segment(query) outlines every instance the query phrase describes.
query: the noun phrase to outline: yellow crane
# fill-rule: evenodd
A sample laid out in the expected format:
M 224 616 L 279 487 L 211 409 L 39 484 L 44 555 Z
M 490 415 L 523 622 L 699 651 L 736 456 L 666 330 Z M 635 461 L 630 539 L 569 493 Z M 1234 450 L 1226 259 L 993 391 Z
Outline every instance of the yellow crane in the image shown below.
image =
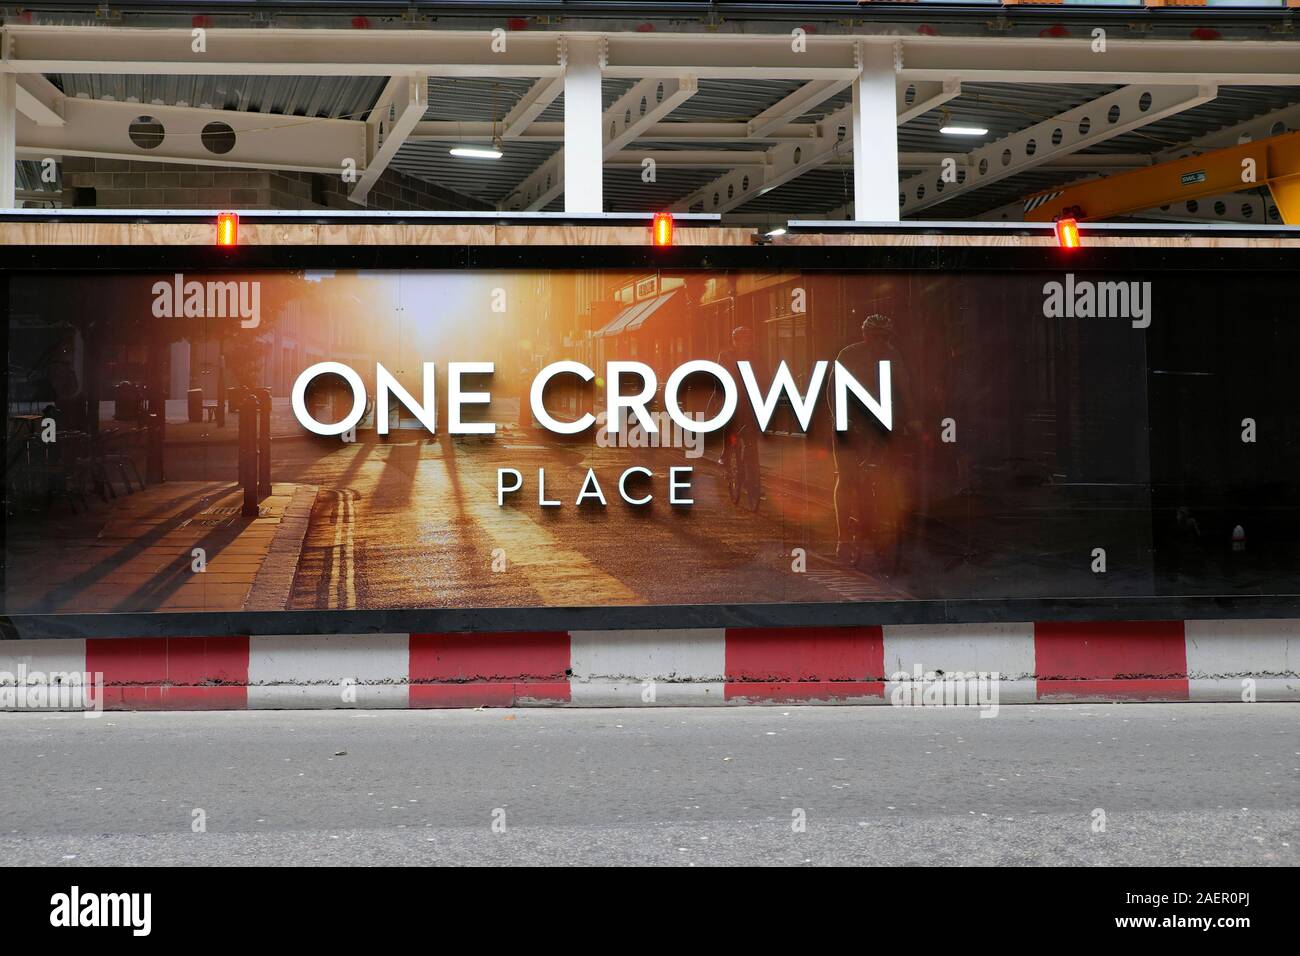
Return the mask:
M 1094 180 L 1037 193 L 1025 200 L 1025 220 L 1051 222 L 1065 217 L 1081 221 L 1098 221 L 1192 199 L 1268 186 L 1284 224 L 1300 225 L 1300 130 Z

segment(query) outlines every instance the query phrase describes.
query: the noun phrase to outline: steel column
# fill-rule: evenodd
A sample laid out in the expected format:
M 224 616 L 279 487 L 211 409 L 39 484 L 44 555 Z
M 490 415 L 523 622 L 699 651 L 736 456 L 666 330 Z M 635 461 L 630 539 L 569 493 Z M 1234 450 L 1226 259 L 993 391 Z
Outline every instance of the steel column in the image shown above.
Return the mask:
M 601 41 L 593 38 L 567 38 L 564 80 L 564 203 L 566 213 L 599 213 L 603 211 L 603 154 L 601 76 Z
M 899 220 L 897 117 L 895 52 L 891 47 L 874 44 L 861 44 L 861 71 L 853 83 L 852 116 L 854 175 L 854 219 L 861 221 L 887 222 Z

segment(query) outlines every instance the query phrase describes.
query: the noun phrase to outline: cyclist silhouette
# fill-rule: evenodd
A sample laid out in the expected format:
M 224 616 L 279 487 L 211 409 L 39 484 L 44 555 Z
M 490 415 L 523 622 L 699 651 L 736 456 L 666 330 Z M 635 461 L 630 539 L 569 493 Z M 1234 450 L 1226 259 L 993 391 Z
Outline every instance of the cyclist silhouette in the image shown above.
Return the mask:
M 842 562 L 855 561 L 853 518 L 859 523 L 859 538 L 867 531 L 880 538 L 885 517 L 882 511 L 890 506 L 889 502 L 875 501 L 869 507 L 867 501 L 878 497 L 868 485 L 869 471 L 877 466 L 887 467 L 893 437 L 870 415 L 850 413 L 847 430 L 833 432 L 832 447 L 836 477 L 834 499 L 837 530 L 836 560 Z M 879 361 L 890 361 L 896 414 L 911 411 L 907 396 L 907 374 L 900 364 L 892 321 L 888 315 L 877 313 L 868 316 L 861 325 L 861 340 L 844 347 L 835 360 L 858 381 L 868 383 L 877 381 Z M 833 419 L 835 407 L 834 374 L 827 379 L 825 397 Z M 889 484 L 897 484 L 901 476 L 890 475 Z M 899 495 L 888 493 L 884 496 L 895 500 Z M 867 528 L 868 521 L 877 526 Z M 892 501 L 895 507 L 902 501 Z
M 729 494 L 734 503 L 739 501 L 742 492 L 746 493 L 747 503 L 751 510 L 757 511 L 761 497 L 761 483 L 757 437 L 758 429 L 753 407 L 741 376 L 739 362 L 749 362 L 757 380 L 763 381 L 754 349 L 753 330 L 746 326 L 737 326 L 731 333 L 731 348 L 722 350 L 716 362 L 727 370 L 737 385 L 738 399 L 735 411 L 723 429 L 723 448 L 721 460 L 727 480 Z M 720 386 L 716 386 L 710 400 L 710 410 L 720 406 L 723 399 Z

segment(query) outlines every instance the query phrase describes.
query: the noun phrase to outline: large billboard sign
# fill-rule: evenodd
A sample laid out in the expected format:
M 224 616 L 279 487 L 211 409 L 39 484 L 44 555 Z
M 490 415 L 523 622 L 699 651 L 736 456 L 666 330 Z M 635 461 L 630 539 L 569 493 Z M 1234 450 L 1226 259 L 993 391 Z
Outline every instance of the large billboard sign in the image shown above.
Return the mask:
M 792 605 L 858 621 L 923 619 L 937 608 L 1030 605 L 1041 618 L 1081 608 L 1247 598 L 1288 601 L 1300 568 L 1300 410 L 1291 388 L 1300 330 L 1286 306 L 1293 281 L 1284 270 L 1251 269 L 1249 256 L 1192 271 L 1167 260 L 1024 258 L 1012 249 L 974 269 L 862 249 L 860 268 L 767 250 L 720 265 L 704 251 L 657 262 L 641 254 L 577 269 L 552 256 L 542 265 L 384 269 L 168 262 L 165 269 L 10 271 L 5 299 L 8 352 L 4 612 L 14 620 L 92 615 L 317 613 L 320 628 L 336 613 L 441 613 L 463 625 L 606 608 L 611 620 L 673 622 L 673 608 L 775 620 Z

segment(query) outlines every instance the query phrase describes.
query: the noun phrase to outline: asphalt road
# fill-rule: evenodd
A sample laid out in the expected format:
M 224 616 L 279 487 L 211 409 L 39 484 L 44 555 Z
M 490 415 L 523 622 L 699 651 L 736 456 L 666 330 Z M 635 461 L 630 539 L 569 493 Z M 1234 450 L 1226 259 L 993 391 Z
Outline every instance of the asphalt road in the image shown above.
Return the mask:
M 975 711 L 873 707 L 596 710 L 289 712 L 69 715 L 0 714 L 0 861 L 13 864 L 274 864 L 577 863 L 604 864 L 1300 864 L 1300 704 L 1014 706 L 987 720 Z M 202 810 L 207 832 L 194 832 L 196 810 Z

